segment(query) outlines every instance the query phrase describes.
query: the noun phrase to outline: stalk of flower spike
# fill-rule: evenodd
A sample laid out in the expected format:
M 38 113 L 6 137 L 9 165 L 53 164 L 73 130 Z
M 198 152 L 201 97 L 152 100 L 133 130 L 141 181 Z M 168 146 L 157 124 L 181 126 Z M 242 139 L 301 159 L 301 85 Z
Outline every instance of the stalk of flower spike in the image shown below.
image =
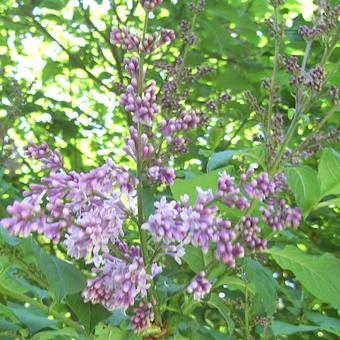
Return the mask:
M 147 236 L 146 231 L 141 228 L 144 222 L 142 189 L 143 191 L 143 175 L 142 142 L 142 135 L 143 131 L 141 122 L 138 122 L 137 125 L 137 157 L 136 161 L 138 182 L 137 187 L 137 198 L 138 220 L 138 227 L 141 245 L 142 255 L 145 267 L 149 262 L 149 257 L 146 240 Z M 143 73 L 145 53 L 139 50 L 139 70 L 137 86 L 137 93 L 141 98 L 143 94 L 144 75 Z M 149 10 L 145 7 L 145 14 L 143 32 L 142 37 L 142 41 L 144 41 L 147 29 L 149 16 Z M 161 324 L 160 309 L 156 307 L 155 311 L 156 321 Z M 156 293 L 154 285 L 152 280 L 151 287 L 151 293 L 153 300 L 156 300 Z M 148 271 L 152 270 L 149 266 Z
M 275 42 L 274 63 L 273 70 L 270 85 L 269 102 L 268 107 L 266 127 L 266 135 L 268 144 L 270 144 L 271 134 L 272 115 L 273 111 L 274 98 L 275 94 L 276 80 L 279 64 L 279 52 L 282 38 L 282 34 L 280 34 L 280 30 L 278 18 L 278 3 L 273 4 L 274 8 L 274 20 Z
M 148 262 L 148 253 L 146 241 L 146 237 L 145 233 L 141 228 L 144 220 L 143 211 L 142 188 L 143 187 L 142 180 L 142 173 L 143 169 L 142 164 L 142 125 L 139 121 L 137 124 L 137 129 L 138 133 L 137 138 L 137 157 L 136 161 L 138 182 L 137 189 L 137 197 L 138 219 L 138 226 L 139 230 L 142 253 L 143 258 L 146 265 Z M 142 96 L 143 92 L 143 77 L 144 59 L 145 55 L 143 52 L 139 52 L 139 70 L 137 91 L 139 96 Z M 149 10 L 145 8 L 145 15 L 143 33 L 142 38 L 143 42 L 146 34 L 148 22 Z

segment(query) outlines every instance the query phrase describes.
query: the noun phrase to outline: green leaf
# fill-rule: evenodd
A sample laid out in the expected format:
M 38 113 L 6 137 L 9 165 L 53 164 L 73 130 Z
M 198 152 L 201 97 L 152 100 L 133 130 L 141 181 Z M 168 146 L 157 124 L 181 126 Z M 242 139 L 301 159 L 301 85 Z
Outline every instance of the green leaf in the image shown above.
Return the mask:
M 11 310 L 15 315 L 19 321 L 25 325 L 29 330 L 32 335 L 42 329 L 48 328 L 61 322 L 57 320 L 51 320 L 47 318 L 47 315 L 42 312 L 38 309 L 32 306 L 26 307 L 13 303 L 9 303 L 8 305 Z
M 85 288 L 86 282 L 85 278 L 81 271 L 72 265 L 55 257 L 45 253 L 34 242 L 34 251 L 39 268 L 44 275 L 45 275 L 49 285 L 57 301 L 61 301 L 66 295 L 74 294 L 80 292 Z
M 79 293 L 74 295 L 67 296 L 67 303 L 75 314 L 80 322 L 84 325 L 87 334 L 90 334 L 95 327 L 99 322 L 105 320 L 112 314 L 101 305 L 97 304 L 93 304 L 89 302 L 85 303 Z
M 72 328 L 68 327 L 69 328 L 64 328 L 56 330 L 50 330 L 42 331 L 36 334 L 32 337 L 31 336 L 30 340 L 43 340 L 60 339 L 62 338 L 66 340 L 71 339 L 77 339 L 78 335 L 76 331 Z
M 231 314 L 230 310 L 223 302 L 218 296 L 217 294 L 211 294 L 211 296 L 208 302 L 207 303 L 217 309 L 221 315 L 225 320 L 228 326 L 228 330 L 230 335 L 233 333 L 234 329 L 234 323 L 230 315 Z
M 340 153 L 338 153 L 334 150 L 330 148 L 326 148 L 321 157 L 318 170 L 318 179 L 320 184 L 321 192 L 321 196 L 324 197 L 325 195 L 336 194 L 340 194 Z
M 173 196 L 176 200 L 179 200 L 181 196 L 185 194 L 189 195 L 189 200 L 190 204 L 194 204 L 197 197 L 197 186 L 205 190 L 211 189 L 214 190 L 217 188 L 217 182 L 219 177 L 219 173 L 226 169 L 224 168 L 218 170 L 212 171 L 206 174 L 199 175 L 193 178 L 187 179 L 176 179 L 171 189 Z
M 303 286 L 307 290 L 322 301 L 331 304 L 340 310 L 340 287 L 339 283 L 340 273 L 340 260 L 328 253 L 321 255 L 309 255 L 301 251 L 295 246 L 289 245 L 282 249 L 277 247 L 270 248 L 268 251 L 273 257 L 275 261 L 279 264 L 281 268 L 292 271 L 296 277 Z
M 20 327 L 18 325 L 6 320 L 2 319 L 0 321 L 0 331 L 16 331 L 20 330 Z
M 66 4 L 65 0 L 43 0 L 40 4 L 39 2 L 39 7 L 43 7 L 55 10 L 60 10 L 64 8 Z
M 287 335 L 291 335 L 297 333 L 314 331 L 319 329 L 319 326 L 303 325 L 302 324 L 298 325 L 290 324 L 285 322 L 279 321 L 273 321 L 271 328 L 274 334 L 274 336 Z
M 334 206 L 340 208 L 340 198 L 334 198 L 336 199 L 332 199 L 327 201 L 320 202 L 317 206 L 316 209 L 318 209 L 324 207 Z
M 253 306 L 251 311 L 253 315 L 261 315 L 264 313 L 267 315 L 273 315 L 276 309 L 276 298 L 277 282 L 273 278 L 271 271 L 258 262 L 250 258 L 244 258 L 245 266 L 246 279 L 248 280 L 249 284 L 253 284 L 255 290 L 255 294 L 253 300 Z M 247 289 L 250 290 L 248 286 Z
M 261 144 L 260 146 L 256 146 L 252 148 L 241 150 L 237 153 L 260 165 L 265 169 L 266 151 L 266 150 Z
M 333 333 L 338 336 L 340 336 L 340 320 L 336 318 L 321 314 L 321 313 L 309 311 L 305 311 L 304 313 L 304 317 L 309 320 L 316 324 L 320 327 L 320 329 Z
M 185 254 L 182 258 L 183 261 L 187 263 L 192 271 L 196 273 L 200 272 L 205 267 L 203 254 L 200 248 L 197 248 L 190 245 L 189 245 L 185 247 Z
M 313 209 L 319 201 L 320 197 L 320 189 L 318 183 L 317 176 L 317 172 L 311 168 L 306 166 L 301 166 L 297 167 L 286 168 L 285 170 L 289 187 L 293 192 L 296 199 L 297 203 L 304 215 L 306 217 L 310 211 L 314 210 Z
M 227 151 L 222 151 L 214 153 L 208 161 L 207 166 L 207 172 L 211 172 L 211 171 L 219 168 L 223 166 L 227 165 L 228 161 L 239 151 L 231 150 L 225 150 Z
M 243 294 L 245 291 L 246 285 L 244 281 L 238 277 L 236 276 L 232 276 L 226 275 L 217 280 L 218 281 L 214 284 L 214 288 L 215 288 L 226 285 L 229 290 L 240 290 Z M 255 290 L 254 285 L 248 283 L 247 287 L 248 291 L 249 291 L 254 294 L 255 294 Z

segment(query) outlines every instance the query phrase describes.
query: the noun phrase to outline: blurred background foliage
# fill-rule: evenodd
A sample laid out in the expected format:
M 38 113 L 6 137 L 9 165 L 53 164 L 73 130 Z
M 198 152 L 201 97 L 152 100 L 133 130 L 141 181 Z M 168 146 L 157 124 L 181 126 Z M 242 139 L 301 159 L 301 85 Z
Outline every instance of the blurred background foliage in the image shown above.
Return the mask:
M 0 193 L 0 217 L 5 214 L 5 207 L 20 195 L 23 190 L 40 175 L 38 166 L 22 157 L 22 149 L 30 138 L 39 142 L 45 142 L 61 151 L 67 168 L 82 172 L 102 163 L 107 155 L 121 164 L 129 164 L 121 150 L 131 119 L 118 105 L 120 83 L 128 84 L 123 65 L 124 51 L 110 44 L 110 29 L 115 25 L 141 28 L 142 11 L 137 1 L 127 0 L 2 0 L 0 4 Z M 172 62 L 181 54 L 186 56 L 185 65 L 194 69 L 198 66 L 213 67 L 213 72 L 198 78 L 193 84 L 182 83 L 183 88 L 191 89 L 185 105 L 208 113 L 209 119 L 207 126 L 192 133 L 189 154 L 173 160 L 179 175 L 188 176 L 192 173 L 207 172 L 207 162 L 215 152 L 246 149 L 261 144 L 261 135 L 258 122 L 242 94 L 248 89 L 261 102 L 266 103 L 267 93 L 260 87 L 261 79 L 272 74 L 274 45 L 264 21 L 272 15 L 272 9 L 265 0 L 207 0 L 204 12 L 194 16 L 187 8 L 187 1 L 165 0 L 153 15 L 158 19 L 150 21 L 150 32 L 160 27 L 172 28 L 179 38 L 181 21 L 186 20 L 193 25 L 197 40 L 193 46 L 186 46 L 180 38 L 148 60 L 148 78 L 154 78 L 160 87 L 165 75 L 152 65 L 156 61 Z M 296 234 L 282 236 L 286 243 L 302 242 L 316 253 L 328 251 L 340 256 L 339 208 L 321 207 L 310 215 Z M 297 35 L 297 28 L 306 21 L 310 21 L 314 8 L 311 0 L 286 0 L 279 13 L 287 25 L 281 51 L 282 55 L 303 55 L 306 43 Z M 297 137 L 292 143 L 296 143 L 310 132 L 331 105 L 330 99 L 320 100 L 301 118 Z M 294 100 L 287 73 L 281 69 L 278 78 L 285 124 L 289 126 Z M 334 72 L 339 62 L 339 49 L 336 49 L 326 67 L 330 84 L 339 84 L 339 73 Z M 313 304 L 313 298 L 301 298 L 301 304 L 292 306 L 285 318 L 304 318 L 299 313 Z M 218 112 L 210 112 L 206 105 L 207 101 L 216 98 L 227 91 L 234 99 L 218 107 Z M 309 62 L 312 66 L 317 64 L 322 53 L 321 42 L 314 42 Z M 335 114 L 326 128 L 330 131 L 339 127 L 339 115 Z M 309 166 L 317 168 L 320 153 L 306 161 Z M 284 290 L 283 295 L 286 301 L 296 301 Z M 337 317 L 336 311 L 328 311 L 330 316 Z M 272 271 L 280 270 L 272 263 Z M 294 294 L 304 294 L 299 288 Z M 340 145 L 331 145 L 336 150 Z

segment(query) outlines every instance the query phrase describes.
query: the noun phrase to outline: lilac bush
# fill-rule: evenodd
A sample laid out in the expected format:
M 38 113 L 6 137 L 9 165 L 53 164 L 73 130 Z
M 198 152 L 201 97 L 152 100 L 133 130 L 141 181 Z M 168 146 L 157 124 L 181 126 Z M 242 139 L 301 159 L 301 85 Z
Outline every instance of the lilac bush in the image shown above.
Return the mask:
M 90 269 L 86 287 L 82 294 L 84 301 L 102 305 L 109 310 L 119 309 L 131 315 L 131 328 L 138 333 L 155 324 L 161 327 L 165 325 L 161 309 L 155 307 L 159 302 L 155 282 L 162 271 L 167 269 L 168 261 L 173 259 L 179 269 L 184 266 L 183 259 L 190 247 L 200 249 L 204 255 L 213 254 L 205 268 L 187 281 L 183 280 L 187 293 L 195 300 L 204 300 L 214 287 L 215 280 L 209 276 L 212 267 L 222 264 L 231 269 L 237 267 L 244 256 L 266 251 L 268 242 L 262 229 L 277 232 L 289 227 L 296 228 L 300 225 L 302 214 L 298 207 L 290 205 L 282 194 L 288 190 L 287 180 L 279 165 L 283 158 L 289 159 L 292 155 L 286 154 L 287 136 L 283 129 L 283 114 L 272 109 L 275 102 L 275 79 L 269 80 L 266 86 L 270 91 L 270 114 L 261 122 L 265 135 L 265 144 L 272 159 L 265 171 L 251 167 L 234 175 L 225 170 L 219 172 L 216 188 L 207 190 L 197 187 L 196 199 L 191 203 L 192 198 L 185 194 L 178 200 L 171 198 L 163 189 L 161 197 L 153 203 L 154 210 L 146 217 L 143 191 L 148 185 L 160 189 L 173 185 L 177 176 L 170 155 L 181 155 L 187 153 L 190 142 L 187 131 L 206 127 L 208 120 L 204 113 L 184 104 L 185 94 L 177 95 L 179 81 L 193 77 L 189 70 L 183 69 L 183 60 L 177 58 L 173 66 L 157 61 L 157 67 L 167 71 L 169 77 L 161 87 L 153 80 L 149 80 L 146 60 L 175 39 L 174 31 L 163 28 L 148 35 L 149 12 L 161 5 L 162 1 L 140 1 L 145 13 L 143 33 L 132 33 L 125 27 L 114 27 L 111 32 L 111 45 L 121 47 L 129 54 L 124 60 L 125 70 L 130 81 L 120 96 L 121 109 L 132 114 L 133 125 L 129 127 L 129 135 L 125 137 L 123 150 L 134 166 L 130 168 L 117 164 L 109 157 L 102 166 L 86 172 L 69 171 L 64 167 L 60 151 L 51 149 L 46 143 L 38 145 L 31 141 L 26 148 L 25 155 L 39 161 L 46 173 L 39 183 L 30 184 L 29 189 L 23 193 L 24 199 L 13 203 L 6 209 L 10 216 L 1 220 L 1 224 L 12 235 L 25 237 L 33 233 L 41 234 L 52 242 L 61 244 L 66 247 L 67 255 L 75 260 L 84 259 Z M 323 64 L 307 69 L 305 60 L 301 66 L 296 56 L 291 56 L 286 62 L 286 68 L 291 77 L 290 84 L 297 89 L 297 101 L 307 91 L 322 91 L 326 78 Z M 312 40 L 317 39 L 335 23 L 331 20 L 323 22 L 316 22 L 313 28 L 301 26 L 298 33 L 309 45 Z M 213 112 L 217 110 L 217 106 L 231 100 L 231 94 L 225 93 L 205 104 Z M 196 39 L 185 21 L 181 26 L 183 40 L 192 45 Z M 247 92 L 246 97 L 262 120 L 265 111 L 251 94 Z M 332 101 L 337 101 L 340 89 L 334 86 L 329 90 Z M 203 7 L 203 2 L 199 2 L 191 10 L 198 13 Z M 131 239 L 128 234 L 132 229 L 138 233 L 138 239 Z M 280 35 L 279 26 L 271 24 L 275 35 Z M 276 9 L 283 1 L 270 1 Z M 211 70 L 201 69 L 199 73 L 207 73 Z M 174 77 L 179 71 L 179 78 Z

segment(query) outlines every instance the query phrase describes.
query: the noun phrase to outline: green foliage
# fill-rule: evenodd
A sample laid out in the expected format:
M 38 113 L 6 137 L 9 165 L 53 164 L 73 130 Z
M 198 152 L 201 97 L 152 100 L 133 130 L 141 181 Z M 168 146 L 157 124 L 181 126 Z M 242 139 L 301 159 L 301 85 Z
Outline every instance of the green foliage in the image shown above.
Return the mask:
M 339 285 L 340 269 L 340 260 L 334 256 L 326 253 L 320 256 L 318 255 L 310 255 L 306 254 L 295 247 L 288 245 L 282 249 L 276 247 L 270 249 L 268 252 L 272 255 L 275 261 L 284 269 L 292 271 L 301 284 L 311 293 L 322 301 L 330 304 L 340 310 L 340 289 Z
M 318 184 L 317 176 L 317 172 L 311 168 L 306 166 L 299 166 L 299 167 L 286 168 L 286 172 L 288 183 L 290 188 L 293 192 L 295 196 L 297 202 L 304 215 L 307 216 L 310 211 L 314 208 L 319 201 L 320 197 L 320 190 Z

